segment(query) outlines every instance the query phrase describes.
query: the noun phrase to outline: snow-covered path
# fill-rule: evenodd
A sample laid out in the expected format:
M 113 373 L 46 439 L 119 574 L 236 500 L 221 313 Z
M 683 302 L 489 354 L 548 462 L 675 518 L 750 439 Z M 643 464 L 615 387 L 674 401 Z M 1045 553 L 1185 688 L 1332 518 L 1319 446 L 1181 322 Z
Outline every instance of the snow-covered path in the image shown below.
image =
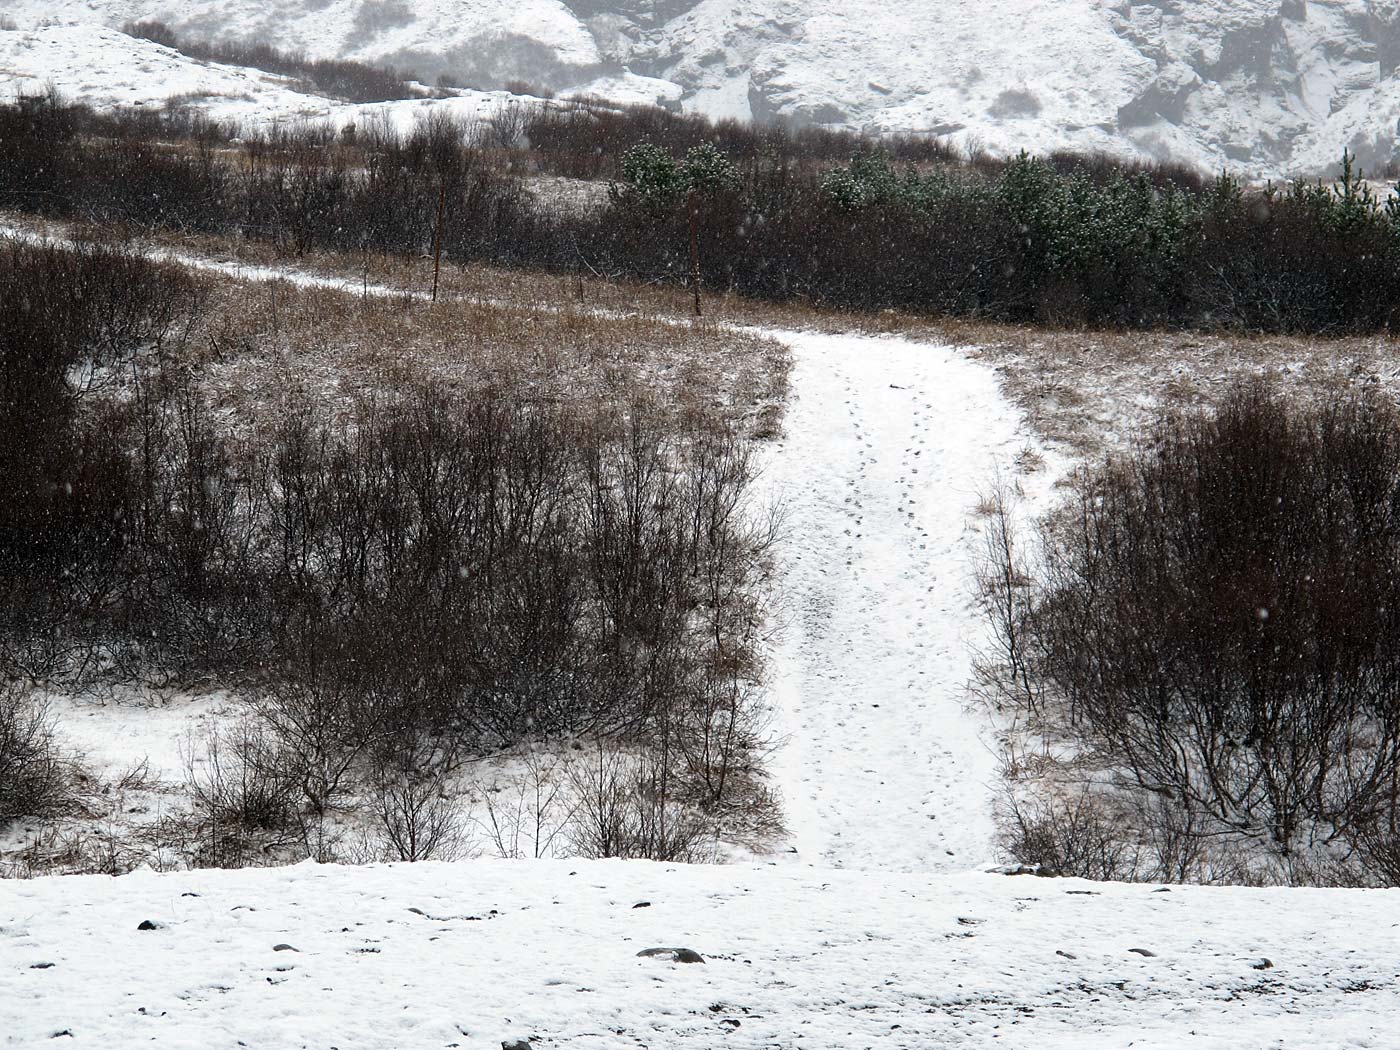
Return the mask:
M 785 508 L 778 581 L 782 630 L 775 656 L 774 687 L 783 746 L 773 761 L 799 862 L 822 866 L 910 871 L 965 870 L 987 859 L 992 832 L 989 807 L 996 777 L 992 752 L 979 733 L 981 715 L 967 709 L 971 637 L 980 629 L 972 604 L 973 506 L 1024 440 L 1017 437 L 1017 413 L 1002 398 L 994 374 L 955 348 L 890 338 L 771 332 L 793 348 L 794 371 L 785 438 L 772 457 L 767 476 Z

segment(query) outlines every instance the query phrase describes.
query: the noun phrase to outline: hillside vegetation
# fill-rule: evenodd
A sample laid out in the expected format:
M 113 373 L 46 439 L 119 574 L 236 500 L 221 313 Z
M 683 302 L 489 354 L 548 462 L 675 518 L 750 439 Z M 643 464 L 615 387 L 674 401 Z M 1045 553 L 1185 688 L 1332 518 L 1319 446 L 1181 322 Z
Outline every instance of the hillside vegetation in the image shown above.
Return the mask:
M 644 321 L 278 285 L 259 288 L 150 260 L 120 245 L 0 242 L 0 485 L 0 823 L 39 818 L 39 836 L 23 835 L 6 862 L 17 870 L 125 870 L 139 863 L 221 865 L 346 856 L 345 823 L 378 828 L 361 859 L 448 856 L 463 763 L 517 744 L 577 745 L 571 776 L 592 807 L 571 826 L 576 852 L 672 859 L 708 856 L 720 823 L 740 839 L 774 815 L 761 777 L 763 649 L 769 524 L 753 489 L 752 434 L 770 429 L 784 399 L 785 355 L 757 338 Z M 158 822 L 130 829 L 119 799 L 144 773 L 113 789 L 58 746 L 45 696 L 102 696 L 122 705 L 192 690 L 231 696 L 230 713 L 188 744 L 186 791 Z M 101 853 L 85 832 L 95 818 L 111 821 Z
M 680 283 L 691 279 L 690 226 L 694 227 L 702 285 L 754 297 L 866 310 L 887 308 L 1059 325 L 1178 326 L 1332 333 L 1387 328 L 1400 295 L 1400 216 L 1395 197 L 1379 198 L 1346 157 L 1341 183 L 1248 189 L 1228 175 L 1206 181 L 1173 167 L 1135 170 L 1097 159 L 1070 156 L 968 165 L 949 163 L 936 147 L 905 146 L 910 164 L 868 150 L 839 165 L 806 156 L 809 146 L 829 151 L 831 143 L 785 134 L 730 136 L 749 148 L 732 155 L 710 141 L 690 146 L 683 157 L 652 140 L 655 118 L 641 111 L 630 122 L 638 140 L 621 149 L 617 124 L 588 106 L 493 129 L 432 114 L 404 133 L 385 122 L 341 130 L 311 127 L 245 135 L 200 121 L 156 116 L 102 115 L 47 97 L 25 99 L 0 111 L 10 157 L 0 172 L 0 206 L 48 215 L 260 239 L 292 252 L 327 249 L 418 254 L 439 248 L 447 260 Z M 532 191 L 518 171 L 559 170 L 585 150 L 592 129 L 594 153 L 615 148 L 621 181 L 591 204 L 565 206 Z M 707 133 L 705 121 L 660 118 L 684 132 Z

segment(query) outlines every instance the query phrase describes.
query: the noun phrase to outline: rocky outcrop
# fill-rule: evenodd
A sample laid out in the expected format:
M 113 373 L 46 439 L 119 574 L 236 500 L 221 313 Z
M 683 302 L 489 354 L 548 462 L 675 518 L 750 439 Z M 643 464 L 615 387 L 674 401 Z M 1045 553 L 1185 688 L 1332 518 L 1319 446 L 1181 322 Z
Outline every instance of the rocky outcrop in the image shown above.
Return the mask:
M 1393 159 L 1400 132 L 1400 0 L 945 0 L 599 0 L 457 0 L 450 6 L 427 0 L 92 0 L 9 0 L 20 24 L 47 19 L 108 22 L 153 16 L 200 35 L 254 36 L 306 51 L 397 63 L 431 77 L 447 72 L 460 82 L 488 87 L 516 78 L 567 92 L 614 83 L 628 73 L 656 79 L 687 106 L 715 114 L 873 129 L 930 131 L 997 151 L 1078 148 L 1184 160 L 1209 169 L 1229 165 L 1260 176 L 1319 169 L 1348 146 L 1370 166 Z

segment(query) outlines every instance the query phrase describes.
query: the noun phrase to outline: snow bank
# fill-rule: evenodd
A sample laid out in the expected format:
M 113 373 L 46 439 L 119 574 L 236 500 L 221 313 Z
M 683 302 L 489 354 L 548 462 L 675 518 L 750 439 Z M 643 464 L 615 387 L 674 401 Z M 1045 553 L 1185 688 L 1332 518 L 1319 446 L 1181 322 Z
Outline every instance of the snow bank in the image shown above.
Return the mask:
M 706 1047 L 910 1048 L 1008 1046 L 1077 1050 L 1088 1048 L 1393 1047 L 1400 934 L 1400 891 L 1280 891 L 1108 885 L 997 875 L 929 877 L 762 868 L 671 867 L 643 862 L 476 862 L 361 868 L 318 867 L 0 882 L 0 1044 L 19 1047 L 47 1046 L 57 1033 L 73 1046 L 426 1048 L 455 1046 L 495 1050 L 504 1039 L 531 1038 L 537 1048 Z M 650 947 L 690 947 L 704 955 L 703 966 L 637 956 Z

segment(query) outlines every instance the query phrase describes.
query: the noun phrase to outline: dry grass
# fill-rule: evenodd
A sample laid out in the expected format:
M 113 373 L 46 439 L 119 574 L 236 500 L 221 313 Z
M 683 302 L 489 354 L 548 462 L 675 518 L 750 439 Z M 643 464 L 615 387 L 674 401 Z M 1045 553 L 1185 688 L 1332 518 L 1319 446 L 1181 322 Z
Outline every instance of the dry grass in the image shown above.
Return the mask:
M 354 253 L 323 251 L 291 252 L 265 241 L 118 228 L 108 223 L 89 225 L 45 220 L 25 213 L 0 211 L 0 223 L 58 237 L 82 237 L 97 240 L 119 239 L 151 249 L 168 251 L 246 267 L 286 267 L 318 277 L 345 281 L 356 286 L 386 288 L 417 296 L 426 295 L 432 287 L 432 258 L 378 253 Z M 502 302 L 521 309 L 554 310 L 566 308 L 687 321 L 692 318 L 693 300 L 689 288 L 667 283 L 617 279 L 589 272 L 565 275 L 475 264 L 463 266 L 443 260 L 439 298 Z M 833 332 L 853 331 L 870 334 L 901 334 L 927 325 L 927 320 L 890 310 L 874 314 L 821 307 L 802 300 L 773 304 L 707 288 L 703 296 L 704 320 L 716 323 Z
M 937 319 L 889 310 L 873 313 L 845 312 L 798 301 L 775 305 L 717 292 L 704 295 L 705 323 L 690 327 L 691 293 L 683 287 L 472 266 L 443 268 L 441 296 L 452 301 L 445 329 L 470 350 L 476 368 L 491 357 L 482 344 L 492 326 L 484 315 L 494 309 L 495 325 L 542 334 L 545 313 L 556 314 L 559 338 L 550 348 L 534 337 L 533 382 L 560 385 L 561 370 L 588 362 L 571 380 L 575 391 L 591 395 L 627 388 L 629 374 L 646 373 L 650 390 L 669 404 L 724 406 L 729 417 L 742 416 L 754 434 L 775 433 L 787 382 L 787 355 L 771 343 L 753 357 L 754 348 L 718 325 L 895 335 L 963 346 L 999 372 L 1005 392 L 1021 409 L 1045 449 L 1073 459 L 1093 458 L 1127 443 L 1143 422 L 1164 411 L 1207 405 L 1241 378 L 1268 375 L 1308 399 L 1320 399 L 1368 385 L 1400 389 L 1400 360 L 1394 339 L 1386 334 L 1340 338 L 1270 336 L 1223 332 L 1058 330 L 960 319 Z M 432 285 L 431 259 L 317 252 L 295 257 L 258 242 L 165 234 L 143 240 L 144 244 L 249 266 L 291 266 L 312 274 L 421 295 Z M 408 361 L 424 348 L 422 317 L 443 317 L 441 306 L 417 312 L 400 303 L 396 309 L 417 319 L 388 346 L 413 346 Z M 65 235 L 73 230 L 9 214 L 4 221 Z M 662 331 L 678 320 L 688 320 L 684 338 Z M 480 315 L 466 325 L 452 318 L 471 308 Z M 510 334 L 499 347 L 518 345 Z M 444 355 L 442 344 L 427 359 Z M 625 317 L 598 318 L 597 311 Z
M 214 279 L 202 327 L 187 344 L 205 384 L 219 394 L 223 407 L 234 410 L 280 401 L 293 392 L 344 404 L 405 386 L 407 380 L 425 378 L 460 389 L 510 388 L 547 402 L 628 407 L 643 403 L 687 429 L 730 427 L 757 439 L 774 436 L 780 424 L 790 362 L 786 348 L 777 342 L 707 324 L 681 326 L 642 316 L 613 317 L 569 308 L 549 312 L 452 298 L 434 303 L 407 297 L 359 296 L 341 291 L 273 282 Z
M 1180 331 L 1061 331 L 951 320 L 911 326 L 929 337 L 973 348 L 974 355 L 998 370 L 1005 392 L 1017 403 L 1046 448 L 1074 459 L 1095 458 L 1129 443 L 1145 423 L 1163 412 L 1189 410 L 1209 405 L 1244 378 L 1269 377 L 1297 397 L 1316 402 L 1375 385 L 1400 392 L 1400 356 L 1395 339 L 1384 334 L 1338 338 L 1278 336 Z
M 209 298 L 196 327 L 183 342 L 182 356 L 223 408 L 250 420 L 249 409 L 305 397 L 349 404 L 403 385 L 401 380 L 426 378 L 457 388 L 509 387 L 545 401 L 627 407 L 644 404 L 686 430 L 727 427 L 759 440 L 780 433 L 791 363 L 789 350 L 776 340 L 737 330 L 721 316 L 690 319 L 685 290 L 607 283 L 587 285 L 581 301 L 576 286 L 555 276 L 446 266 L 438 303 L 428 302 L 423 293 L 431 284 L 431 261 L 391 256 L 281 255 L 264 243 L 202 237 L 123 238 L 150 250 L 249 267 L 278 267 L 361 286 L 360 292 L 280 281 L 252 280 L 216 271 L 203 272 Z M 57 238 L 114 239 L 113 227 L 47 223 L 12 214 L 0 214 L 4 224 Z

